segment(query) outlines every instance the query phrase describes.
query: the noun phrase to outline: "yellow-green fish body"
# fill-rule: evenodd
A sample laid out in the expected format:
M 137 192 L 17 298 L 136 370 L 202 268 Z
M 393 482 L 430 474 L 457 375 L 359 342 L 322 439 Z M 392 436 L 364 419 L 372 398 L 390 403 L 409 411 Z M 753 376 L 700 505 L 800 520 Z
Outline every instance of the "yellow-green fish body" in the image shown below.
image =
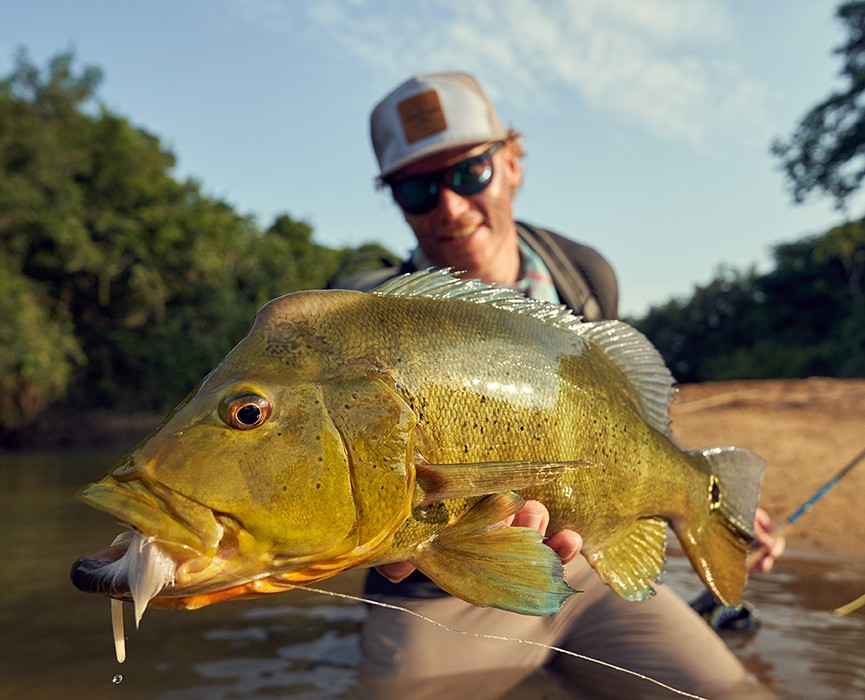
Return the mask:
M 673 381 L 654 348 L 637 332 L 622 322 L 582 323 L 562 308 L 518 296 L 509 290 L 455 279 L 438 270 L 400 278 L 371 293 L 340 291 L 296 293 L 274 300 L 260 310 L 248 335 L 165 422 L 101 481 L 83 490 L 84 500 L 128 522 L 176 563 L 173 579 L 154 603 L 192 608 L 218 600 L 279 590 L 287 584 L 317 581 L 348 568 L 408 559 L 445 589 L 473 603 L 538 614 L 554 611 L 572 591 L 561 580 L 561 564 L 534 531 L 500 525 L 527 497 L 542 501 L 551 513 L 550 531 L 571 527 L 584 537 L 583 553 L 606 582 L 627 599 L 644 599 L 663 570 L 666 524 L 671 523 L 695 569 L 721 600 L 736 601 L 745 583 L 745 562 L 762 473 L 762 460 L 745 449 L 723 448 L 683 453 L 669 438 L 668 413 Z M 82 558 L 72 573 L 79 587 L 121 596 L 136 581 L 99 583 L 103 559 Z

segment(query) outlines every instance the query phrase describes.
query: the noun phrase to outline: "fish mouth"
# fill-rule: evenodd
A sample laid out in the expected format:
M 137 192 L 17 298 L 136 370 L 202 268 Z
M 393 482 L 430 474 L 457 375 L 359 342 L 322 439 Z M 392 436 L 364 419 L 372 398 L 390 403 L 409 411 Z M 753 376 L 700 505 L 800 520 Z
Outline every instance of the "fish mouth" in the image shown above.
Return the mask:
M 85 503 L 119 518 L 129 527 L 106 549 L 81 557 L 73 564 L 70 575 L 73 584 L 80 590 L 135 602 L 137 608 L 166 589 L 164 595 L 183 595 L 186 588 L 213 564 L 215 558 L 234 538 L 227 536 L 223 518 L 219 518 L 212 510 L 159 485 L 145 484 L 138 480 L 122 482 L 110 476 L 86 487 L 78 495 Z
M 136 622 L 140 620 L 149 602 L 165 588 L 173 586 L 178 567 L 176 561 L 150 539 L 137 530 L 130 530 L 118 536 L 109 548 L 81 558 L 73 565 L 71 573 L 72 582 L 79 590 L 107 595 L 120 600 L 131 598 L 134 603 Z
M 153 481 L 141 479 L 120 480 L 111 475 L 100 481 L 86 486 L 78 495 L 85 503 L 116 517 L 128 528 L 106 549 L 80 557 L 71 568 L 70 577 L 74 586 L 84 592 L 105 595 L 117 600 L 134 602 L 137 621 L 148 605 L 170 608 L 195 609 L 223 600 L 254 597 L 327 578 L 348 567 L 350 560 L 342 543 L 332 551 L 306 553 L 302 555 L 273 552 L 266 538 L 261 541 L 232 515 L 214 510 Z M 329 555 L 336 557 L 336 563 L 322 563 Z
M 116 567 L 118 562 L 127 554 L 129 545 L 128 539 L 124 542 L 120 540 L 124 535 L 119 535 L 110 547 L 95 553 L 83 556 L 74 563 L 70 572 L 70 577 L 74 586 L 84 592 L 101 594 L 118 598 L 130 595 L 131 590 L 129 585 L 128 576 L 114 575 L 106 575 L 106 571 L 110 571 L 110 567 Z

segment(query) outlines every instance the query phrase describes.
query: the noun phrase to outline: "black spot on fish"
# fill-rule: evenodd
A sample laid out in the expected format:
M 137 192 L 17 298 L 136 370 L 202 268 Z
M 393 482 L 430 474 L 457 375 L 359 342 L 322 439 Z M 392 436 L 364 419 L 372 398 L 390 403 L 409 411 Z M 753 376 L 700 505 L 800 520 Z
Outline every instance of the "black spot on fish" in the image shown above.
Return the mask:
M 719 480 L 715 475 L 710 475 L 709 492 L 709 504 L 710 510 L 714 510 L 720 507 L 721 503 L 721 492 Z
M 320 483 L 316 483 L 316 489 L 320 489 L 321 488 L 321 484 Z

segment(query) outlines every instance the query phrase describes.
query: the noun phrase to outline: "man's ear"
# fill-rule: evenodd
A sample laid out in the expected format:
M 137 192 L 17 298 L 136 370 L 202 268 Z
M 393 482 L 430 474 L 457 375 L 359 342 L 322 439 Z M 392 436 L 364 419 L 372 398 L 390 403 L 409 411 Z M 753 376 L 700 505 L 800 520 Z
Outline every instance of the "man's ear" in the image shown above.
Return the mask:
M 523 174 L 521 161 L 512 148 L 506 147 L 501 150 L 505 167 L 504 170 L 507 177 L 507 182 L 513 193 L 517 192 L 521 186 L 522 182 Z

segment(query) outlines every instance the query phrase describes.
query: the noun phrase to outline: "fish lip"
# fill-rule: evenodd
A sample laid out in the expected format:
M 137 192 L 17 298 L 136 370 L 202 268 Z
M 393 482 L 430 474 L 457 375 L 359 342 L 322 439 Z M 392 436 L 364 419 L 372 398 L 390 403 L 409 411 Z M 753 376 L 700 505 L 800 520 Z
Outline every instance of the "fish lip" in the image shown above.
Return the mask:
M 213 559 L 220 547 L 224 533 L 223 527 L 212 510 L 178 493 L 157 484 L 149 484 L 140 479 L 121 481 L 109 476 L 102 480 L 88 485 L 79 492 L 78 497 L 88 505 L 114 516 L 127 525 L 128 529 L 107 548 L 81 557 L 71 566 L 70 577 L 74 586 L 84 592 L 101 594 L 124 600 L 132 600 L 132 592 L 127 570 L 121 565 L 110 568 L 125 556 L 133 539 L 157 543 L 162 553 L 171 558 L 178 569 L 185 565 L 202 566 Z
M 119 519 L 132 530 L 140 532 L 145 539 L 158 541 L 178 563 L 201 556 L 212 557 L 216 552 L 225 533 L 213 510 L 181 494 L 156 484 L 148 484 L 138 480 L 121 482 L 109 476 L 101 481 L 87 485 L 78 493 L 78 497 L 87 504 Z M 111 547 L 91 557 L 107 556 Z
M 124 576 L 109 577 L 103 575 L 105 568 L 116 562 L 126 554 L 129 545 L 128 541 L 113 544 L 104 550 L 80 557 L 73 565 L 70 571 L 70 577 L 74 586 L 83 592 L 100 594 L 122 599 L 131 599 L 131 593 L 128 578 Z

